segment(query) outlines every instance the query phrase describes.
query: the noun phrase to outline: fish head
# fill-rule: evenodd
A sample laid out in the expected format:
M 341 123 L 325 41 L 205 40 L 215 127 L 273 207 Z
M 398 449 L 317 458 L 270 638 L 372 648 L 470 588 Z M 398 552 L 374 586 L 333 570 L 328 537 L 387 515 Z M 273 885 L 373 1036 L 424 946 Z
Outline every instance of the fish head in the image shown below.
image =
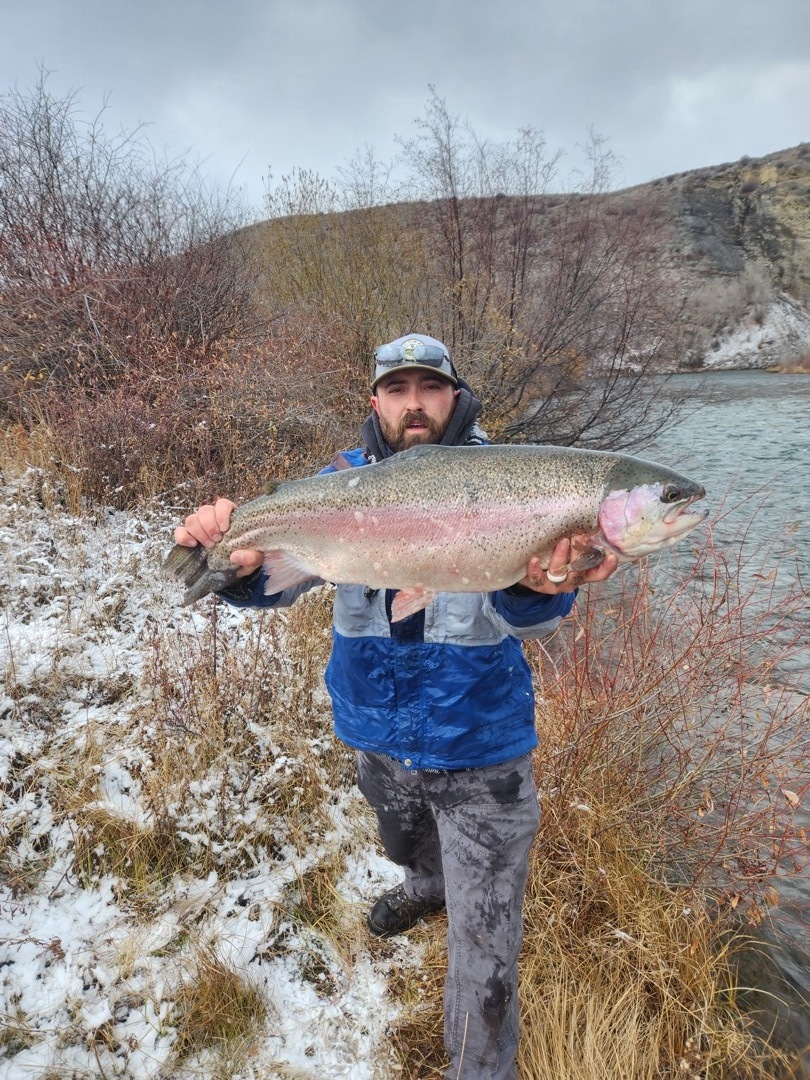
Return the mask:
M 607 548 L 617 554 L 621 561 L 634 561 L 671 545 L 684 537 L 705 519 L 707 511 L 703 509 L 692 510 L 693 504 L 706 496 L 702 485 L 671 470 L 635 459 L 631 459 L 636 467 L 636 477 L 619 474 L 610 485 L 600 507 L 598 520 L 602 540 Z

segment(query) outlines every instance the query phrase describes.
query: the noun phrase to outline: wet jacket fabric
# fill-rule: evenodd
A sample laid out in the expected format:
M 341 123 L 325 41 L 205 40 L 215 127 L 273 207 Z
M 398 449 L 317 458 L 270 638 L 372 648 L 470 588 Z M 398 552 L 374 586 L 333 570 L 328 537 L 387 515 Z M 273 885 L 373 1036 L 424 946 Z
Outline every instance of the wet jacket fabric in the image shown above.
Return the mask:
M 391 604 L 396 590 L 371 590 L 359 585 L 337 585 L 334 603 L 333 648 L 324 679 L 332 701 L 336 734 L 352 748 L 393 757 L 409 769 L 461 769 L 493 765 L 528 753 L 536 744 L 532 680 L 520 641 L 550 634 L 573 606 L 574 594 L 542 595 L 519 587 L 487 593 L 440 593 L 425 610 L 391 624 Z M 313 580 L 280 593 L 265 595 L 266 577 L 261 571 L 219 595 L 236 606 L 284 607 L 321 581 Z M 339 454 L 339 462 L 321 471 L 368 465 L 370 456 L 366 446 Z M 464 443 L 487 441 L 473 421 L 455 436 Z

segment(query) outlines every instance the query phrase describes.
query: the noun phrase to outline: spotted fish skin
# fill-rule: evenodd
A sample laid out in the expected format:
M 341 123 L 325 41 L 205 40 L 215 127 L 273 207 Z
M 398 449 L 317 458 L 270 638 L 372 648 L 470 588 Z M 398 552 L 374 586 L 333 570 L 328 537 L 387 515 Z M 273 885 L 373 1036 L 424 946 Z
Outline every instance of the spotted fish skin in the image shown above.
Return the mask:
M 686 513 L 688 507 L 706 493 L 701 485 L 664 466 L 626 455 L 551 446 L 502 445 L 466 447 L 420 446 L 371 465 L 276 484 L 270 493 L 242 505 L 234 512 L 228 534 L 212 549 L 175 547 L 164 566 L 186 585 L 186 604 L 235 582 L 237 569 L 229 558 L 236 549 L 253 548 L 265 552 L 269 593 L 315 577 L 338 584 L 360 584 L 379 589 L 476 592 L 505 588 L 525 577 L 528 560 L 536 554 L 545 562 L 561 537 L 584 538 L 592 552 L 614 551 L 621 560 L 633 560 L 679 539 L 704 518 L 704 513 Z

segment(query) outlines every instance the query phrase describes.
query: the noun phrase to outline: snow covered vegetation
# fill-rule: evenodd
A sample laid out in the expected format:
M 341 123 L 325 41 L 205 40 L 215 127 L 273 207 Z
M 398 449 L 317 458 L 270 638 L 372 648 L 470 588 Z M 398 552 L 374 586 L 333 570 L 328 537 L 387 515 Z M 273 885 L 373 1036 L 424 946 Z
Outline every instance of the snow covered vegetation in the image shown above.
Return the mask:
M 398 1010 L 384 1004 L 386 962 L 373 964 L 361 932 L 363 904 L 397 875 L 377 857 L 352 779 L 352 761 L 334 741 L 316 670 L 327 647 L 328 598 L 312 600 L 302 614 L 306 632 L 288 633 L 284 616 L 181 609 L 159 572 L 169 533 L 164 519 L 110 512 L 79 519 L 51 505 L 35 475 L 6 489 L 1 510 L 4 688 L 1 698 L 0 781 L 4 795 L 0 873 L 3 1024 L 0 1076 L 238 1075 L 238 1061 L 251 1050 L 249 1075 L 372 1076 L 386 1056 L 386 1029 Z M 407 956 L 414 948 L 406 943 L 388 952 Z
M 267 220 L 251 226 L 237 200 L 210 192 L 188 160 L 165 161 L 140 135 L 77 122 L 72 97 L 54 98 L 45 72 L 32 94 L 11 91 L 0 100 L 0 1039 L 0 1080 L 113 1078 L 243 1080 L 427 1080 L 445 1075 L 441 1029 L 446 920 L 438 915 L 393 942 L 370 938 L 364 919 L 369 903 L 400 877 L 382 855 L 346 749 L 335 740 L 321 674 L 330 648 L 331 589 L 315 590 L 287 612 L 234 611 L 209 599 L 182 609 L 179 589 L 160 572 L 176 520 L 216 492 L 249 499 L 270 479 L 308 475 L 355 438 L 365 416 L 372 349 L 397 327 L 425 326 L 453 344 L 455 363 L 485 400 L 490 439 L 618 450 L 648 447 L 677 408 L 657 374 L 686 367 L 805 363 L 808 145 L 770 160 L 671 177 L 636 191 L 609 192 L 611 155 L 595 140 L 592 174 L 572 196 L 554 194 L 557 160 L 532 128 L 501 146 L 480 139 L 433 94 L 417 136 L 403 146 L 410 176 L 398 192 L 378 187 L 375 161 L 336 187 L 299 170 L 268 193 Z M 529 1080 L 789 1077 L 794 1059 L 742 1012 L 733 971 L 746 926 L 760 926 L 806 855 L 807 697 L 791 682 L 807 622 L 792 530 L 762 552 L 746 530 L 749 494 L 735 525 L 723 514 L 668 562 L 622 571 L 592 603 L 586 588 L 553 640 L 525 646 L 538 690 L 536 773 L 542 812 L 525 909 L 519 1073 Z

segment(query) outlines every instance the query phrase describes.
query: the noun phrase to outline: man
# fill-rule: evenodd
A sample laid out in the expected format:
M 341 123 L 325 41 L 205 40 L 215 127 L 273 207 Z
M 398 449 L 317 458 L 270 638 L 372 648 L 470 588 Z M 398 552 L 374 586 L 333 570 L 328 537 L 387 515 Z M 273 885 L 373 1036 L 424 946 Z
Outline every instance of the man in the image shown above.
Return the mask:
M 571 538 L 559 542 L 545 568 L 533 557 L 520 584 L 494 593 L 441 593 L 428 608 L 392 624 L 391 603 L 396 590 L 375 591 L 359 586 L 338 585 L 334 605 L 333 649 L 326 674 L 338 736 L 357 751 L 358 786 L 377 814 L 380 838 L 389 858 L 404 869 L 404 882 L 379 897 L 366 918 L 374 935 L 389 936 L 408 930 L 422 917 L 446 907 L 448 916 L 448 969 L 445 987 L 445 1042 L 451 1062 L 447 1076 L 459 1080 L 514 1080 L 518 1035 L 517 969 L 529 851 L 540 819 L 530 757 L 536 741 L 532 684 L 520 639 L 548 635 L 571 610 L 578 585 L 606 579 L 616 566 L 614 555 L 586 573 L 567 573 Z M 326 471 L 369 464 L 418 444 L 466 445 L 487 442 L 476 421 L 482 406 L 467 383 L 457 375 L 446 346 L 431 336 L 413 333 L 376 349 L 370 415 L 362 428 L 363 445 L 336 457 Z M 232 554 L 242 579 L 221 597 L 241 606 L 286 606 L 318 581 L 266 596 L 262 552 L 245 550 Z M 174 534 L 179 544 L 213 546 L 227 530 L 234 503 L 223 498 L 196 511 Z

